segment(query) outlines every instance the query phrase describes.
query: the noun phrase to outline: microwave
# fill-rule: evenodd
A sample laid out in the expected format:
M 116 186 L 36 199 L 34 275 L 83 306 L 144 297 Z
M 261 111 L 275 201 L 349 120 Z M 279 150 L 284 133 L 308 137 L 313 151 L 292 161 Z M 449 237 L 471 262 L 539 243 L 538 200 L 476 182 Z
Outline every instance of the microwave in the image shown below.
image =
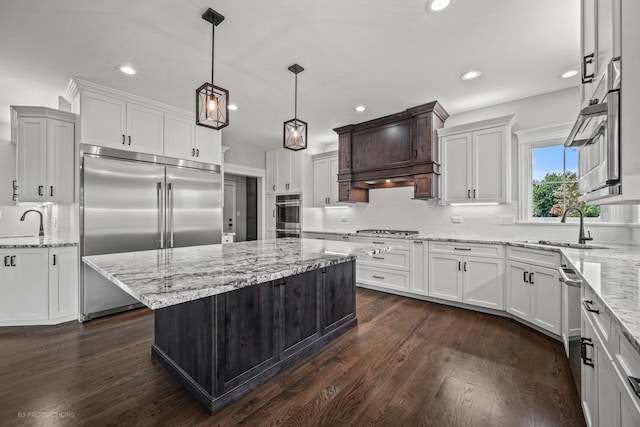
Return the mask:
M 608 66 L 607 71 L 600 81 L 588 106 L 582 109 L 576 122 L 573 127 L 565 144 L 568 147 L 578 147 L 578 187 L 580 194 L 579 200 L 584 203 L 595 204 L 601 200 L 621 194 L 620 159 L 620 57 L 613 59 Z

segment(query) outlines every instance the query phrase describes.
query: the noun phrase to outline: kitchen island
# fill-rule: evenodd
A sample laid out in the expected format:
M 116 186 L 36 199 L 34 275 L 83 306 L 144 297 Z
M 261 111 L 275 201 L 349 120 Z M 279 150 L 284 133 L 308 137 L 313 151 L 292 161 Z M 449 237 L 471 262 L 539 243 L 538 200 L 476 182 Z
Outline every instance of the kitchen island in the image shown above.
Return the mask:
M 357 324 L 355 309 L 355 259 L 387 251 L 392 248 L 375 245 L 287 238 L 220 245 L 210 245 L 83 257 L 83 262 L 154 311 L 155 319 L 155 335 L 152 354 L 182 385 L 187 391 L 212 413 L 231 403 L 324 346 Z

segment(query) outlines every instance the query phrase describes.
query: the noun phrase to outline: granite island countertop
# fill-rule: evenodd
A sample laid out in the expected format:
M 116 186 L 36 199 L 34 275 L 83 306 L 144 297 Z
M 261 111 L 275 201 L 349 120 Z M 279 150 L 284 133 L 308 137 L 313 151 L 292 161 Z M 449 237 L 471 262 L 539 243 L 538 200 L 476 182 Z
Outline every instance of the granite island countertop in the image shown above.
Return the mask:
M 42 238 L 36 235 L 27 236 L 23 235 L 18 236 L 0 236 L 0 248 L 42 248 L 53 247 L 76 246 L 79 244 L 74 239 L 57 237 L 55 236 L 45 236 Z
M 391 247 L 350 242 L 322 241 L 310 239 L 284 238 L 273 240 L 262 240 L 221 245 L 222 244 L 89 256 L 83 257 L 83 262 L 151 309 L 158 309 L 254 285 L 388 251 Z

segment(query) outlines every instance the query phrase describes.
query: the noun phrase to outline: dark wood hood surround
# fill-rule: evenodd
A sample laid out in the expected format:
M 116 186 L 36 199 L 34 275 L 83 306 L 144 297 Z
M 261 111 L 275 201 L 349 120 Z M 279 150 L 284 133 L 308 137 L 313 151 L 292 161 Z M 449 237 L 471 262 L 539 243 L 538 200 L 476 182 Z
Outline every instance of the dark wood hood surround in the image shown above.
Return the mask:
M 414 199 L 430 199 L 439 197 L 439 183 L 440 165 L 436 130 L 442 128 L 449 115 L 436 100 L 398 113 L 357 124 L 346 125 L 333 130 L 339 134 L 339 168 L 338 172 L 339 200 L 346 202 L 368 202 L 368 189 L 373 188 L 384 188 L 414 185 Z

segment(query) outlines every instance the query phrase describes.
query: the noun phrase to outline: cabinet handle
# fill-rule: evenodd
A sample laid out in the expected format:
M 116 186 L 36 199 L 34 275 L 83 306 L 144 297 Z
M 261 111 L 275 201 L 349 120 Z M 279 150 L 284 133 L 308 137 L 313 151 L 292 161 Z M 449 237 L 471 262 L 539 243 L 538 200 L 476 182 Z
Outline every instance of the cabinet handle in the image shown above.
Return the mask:
M 528 278 L 527 280 L 528 276 L 528 272 L 526 271 L 524 271 L 523 276 L 523 280 L 525 283 L 529 283 Z
M 594 346 L 591 339 L 589 338 L 582 338 L 581 336 L 580 340 L 581 350 L 581 357 L 583 364 L 588 366 L 595 367 L 594 363 L 592 358 L 587 357 L 587 346 L 589 346 L 593 348 Z
M 16 265 L 16 261 L 15 263 L 16 257 L 15 255 L 10 257 L 10 265 L 13 267 L 17 266 Z
M 126 143 L 125 135 L 123 133 L 122 135 L 122 144 L 125 145 Z
M 318 240 L 325 240 L 325 238 L 323 237 L 316 236 L 315 239 Z
M 414 241 L 414 244 L 421 244 L 422 246 L 423 242 L 424 241 Z
M 470 196 L 471 191 L 472 190 L 468 189 L 468 196 L 467 194 L 468 199 L 471 199 L 471 194 Z
M 473 249 L 469 248 L 464 248 L 454 247 L 454 250 L 461 251 L 470 251 Z
M 417 158 L 418 156 L 418 151 L 416 148 L 414 151 L 414 158 Z
M 380 257 L 372 256 L 373 259 L 383 260 L 385 259 L 384 257 Z
M 473 198 L 476 199 L 477 199 L 477 193 L 476 189 L 473 189 Z
M 53 256 L 53 266 L 56 266 L 57 264 L 57 256 L 55 253 Z
M 287 190 L 290 189 L 290 184 L 288 183 L 287 182 L 286 187 Z
M 43 192 L 43 186 L 41 185 L 39 186 L 38 187 L 38 194 L 39 196 L 43 196 L 44 195 Z
M 629 376 L 627 378 L 636 396 L 640 397 L 640 378 Z
M 195 157 L 195 148 L 192 148 L 192 157 Z
M 12 197 L 14 201 L 17 201 L 18 195 L 18 185 L 17 180 L 13 180 L 13 197 Z
M 378 241 L 372 241 L 373 244 L 384 244 L 384 242 Z
M 347 240 L 349 239 L 349 236 L 342 236 L 339 238 Z
M 461 271 L 461 261 L 458 261 L 458 271 Z
M 529 274 L 529 283 L 533 285 L 534 283 L 534 274 L 535 273 L 531 272 Z
M 132 139 L 130 135 L 128 137 L 128 145 L 131 146 Z
M 593 53 L 583 57 L 582 64 L 582 79 L 581 79 L 583 84 L 590 83 L 592 82 L 595 76 L 593 72 L 589 74 L 587 74 L 587 68 L 588 64 L 593 64 L 594 60 L 594 53 Z
M 594 303 L 593 302 L 592 300 L 584 300 L 583 298 L 583 305 L 588 312 L 592 312 L 597 314 L 601 313 L 599 311 L 599 309 L 595 309 L 590 306 Z
M 467 263 L 466 260 L 463 264 L 463 271 L 465 271 L 466 273 L 467 269 Z
M 372 277 L 378 279 L 384 280 L 384 277 L 382 276 L 373 275 Z
M 54 195 L 54 190 L 53 188 L 55 187 L 51 186 L 50 187 L 50 196 L 53 197 Z
M 199 149 L 196 149 L 196 157 L 199 157 Z
M 277 217 L 276 216 L 276 209 L 273 209 L 273 218 Z
M 10 256 L 8 255 L 7 254 L 4 258 L 4 265 L 5 267 L 9 267 L 10 266 L 9 259 L 10 261 Z
M 274 183 L 273 187 L 273 191 L 277 190 L 276 189 L 276 185 Z

